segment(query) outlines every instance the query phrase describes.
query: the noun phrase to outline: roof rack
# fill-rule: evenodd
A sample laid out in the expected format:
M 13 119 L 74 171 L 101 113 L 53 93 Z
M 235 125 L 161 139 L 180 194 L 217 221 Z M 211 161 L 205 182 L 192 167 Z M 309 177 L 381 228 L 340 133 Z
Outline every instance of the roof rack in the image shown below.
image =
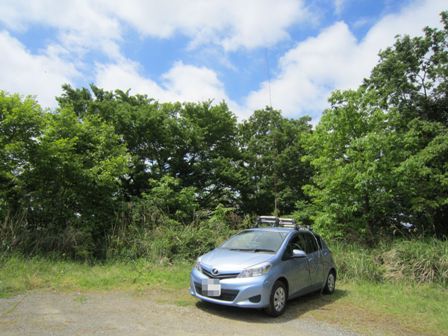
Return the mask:
M 299 227 L 296 223 L 294 219 L 290 218 L 281 218 L 274 216 L 258 216 L 256 225 L 257 227 L 261 224 L 268 224 L 272 226 L 273 227 L 282 227 L 299 229 Z

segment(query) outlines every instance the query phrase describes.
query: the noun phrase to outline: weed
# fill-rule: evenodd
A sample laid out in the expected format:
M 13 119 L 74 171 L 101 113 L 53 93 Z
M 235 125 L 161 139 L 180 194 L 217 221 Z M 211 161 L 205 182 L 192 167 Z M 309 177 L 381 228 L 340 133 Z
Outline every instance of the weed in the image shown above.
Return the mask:
M 74 300 L 75 301 L 79 303 L 84 304 L 86 303 L 88 299 L 87 296 L 83 295 L 79 295 L 75 297 Z
M 332 248 L 338 269 L 339 278 L 346 280 L 366 280 L 374 282 L 405 282 L 410 284 L 415 283 L 436 283 L 444 286 L 448 285 L 448 241 L 432 240 L 401 240 L 390 243 L 385 243 L 373 249 L 367 249 L 361 246 L 350 244 L 334 244 Z

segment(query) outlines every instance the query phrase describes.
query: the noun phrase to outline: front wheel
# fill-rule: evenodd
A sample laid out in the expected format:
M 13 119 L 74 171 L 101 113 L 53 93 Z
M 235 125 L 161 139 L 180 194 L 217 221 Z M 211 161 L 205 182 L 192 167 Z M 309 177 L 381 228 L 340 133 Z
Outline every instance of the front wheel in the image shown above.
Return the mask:
M 323 291 L 326 294 L 333 294 L 335 290 L 336 279 L 336 275 L 334 271 L 335 270 L 333 270 L 329 272 Z
M 284 282 L 280 281 L 276 281 L 273 286 L 270 297 L 269 306 L 265 309 L 266 313 L 274 317 L 279 316 L 284 313 L 286 307 L 287 295 L 287 290 Z

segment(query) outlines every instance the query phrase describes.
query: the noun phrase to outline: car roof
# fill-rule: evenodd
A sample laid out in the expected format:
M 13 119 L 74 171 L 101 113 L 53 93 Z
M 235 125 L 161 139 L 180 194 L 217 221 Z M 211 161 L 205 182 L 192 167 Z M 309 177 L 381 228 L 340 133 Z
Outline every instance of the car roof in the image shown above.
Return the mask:
M 309 230 L 300 228 L 299 229 L 287 227 L 255 227 L 257 228 L 246 229 L 249 230 L 257 231 L 284 232 L 288 233 L 293 232 L 310 232 Z

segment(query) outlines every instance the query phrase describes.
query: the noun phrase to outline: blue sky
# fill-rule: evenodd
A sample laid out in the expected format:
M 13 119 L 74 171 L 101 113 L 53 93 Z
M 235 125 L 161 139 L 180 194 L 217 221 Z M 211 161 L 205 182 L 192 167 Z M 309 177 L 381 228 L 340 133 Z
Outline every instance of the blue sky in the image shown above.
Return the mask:
M 378 51 L 392 44 L 396 34 L 420 35 L 424 26 L 439 26 L 439 12 L 447 9 L 446 0 L 408 0 L 404 1 L 382 0 L 192 0 L 188 1 L 178 0 L 155 1 L 131 0 L 53 1 L 49 0 L 13 1 L 3 0 L 0 4 L 0 42 L 3 50 L 0 54 L 0 90 L 35 96 L 44 107 L 56 107 L 54 97 L 61 93 L 61 84 L 68 83 L 79 88 L 93 83 L 108 90 L 131 89 L 131 93 L 143 93 L 162 101 L 198 101 L 212 99 L 216 102 L 225 100 L 240 119 L 247 118 L 254 110 L 270 104 L 270 96 L 274 108 L 281 109 L 285 116 L 294 118 L 309 114 L 316 122 L 327 105 L 327 98 L 333 89 L 356 88 L 376 63 Z

